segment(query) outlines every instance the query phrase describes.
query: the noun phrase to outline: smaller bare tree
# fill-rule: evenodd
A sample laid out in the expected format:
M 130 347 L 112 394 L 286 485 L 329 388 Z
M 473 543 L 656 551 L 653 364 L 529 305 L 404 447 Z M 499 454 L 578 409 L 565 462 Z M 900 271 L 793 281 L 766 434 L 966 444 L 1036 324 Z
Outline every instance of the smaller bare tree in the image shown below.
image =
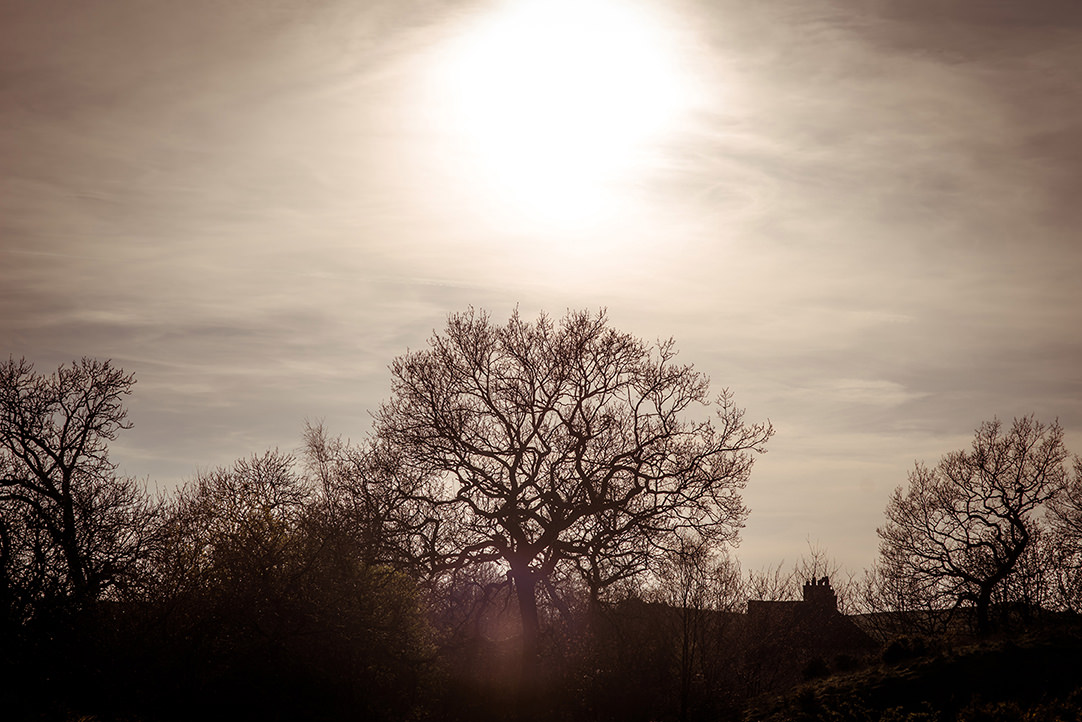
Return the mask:
M 785 568 L 785 563 L 783 559 L 773 566 L 765 566 L 757 570 L 749 570 L 744 581 L 744 585 L 747 599 L 755 601 L 783 601 L 795 599 L 799 593 L 799 586 L 793 570 Z
M 689 719 L 694 697 L 703 695 L 706 689 L 696 690 L 696 686 L 714 688 L 719 681 L 726 633 L 730 632 L 731 614 L 743 606 L 743 587 L 738 564 L 732 561 L 724 547 L 710 544 L 707 540 L 689 534 L 679 536 L 677 545 L 666 554 L 658 568 L 656 599 L 675 611 L 674 620 L 678 628 L 673 636 L 678 642 L 676 658 L 679 686 L 679 719 Z
M 5 563 L 10 574 L 17 573 L 43 593 L 51 589 L 80 605 L 95 601 L 110 590 L 121 586 L 144 553 L 154 530 L 155 505 L 139 482 L 118 475 L 108 456 L 108 445 L 120 431 L 131 427 L 123 401 L 135 383 L 134 375 L 113 366 L 111 362 L 84 358 L 47 375 L 38 374 L 26 360 L 0 362 L 0 516 L 7 537 Z M 14 543 L 11 532 L 17 528 L 30 535 Z
M 1049 558 L 1046 570 L 1050 574 L 1051 591 L 1055 606 L 1077 612 L 1082 610 L 1082 457 L 1074 457 L 1073 475 L 1066 479 L 1056 495 L 1051 499 L 1048 519 L 1050 527 L 1047 542 Z
M 1005 433 L 998 419 L 978 426 L 971 449 L 949 453 L 933 468 L 919 463 L 910 474 L 908 487 L 897 487 L 886 508 L 887 523 L 879 529 L 882 570 L 896 577 L 896 584 L 905 584 L 921 599 L 932 599 L 937 607 L 974 606 L 978 630 L 983 633 L 990 629 L 989 611 L 995 589 L 1012 574 L 1032 541 L 1035 512 L 1061 488 L 1065 480 L 1063 431 L 1057 422 L 1047 426 L 1030 417 L 1017 419 Z

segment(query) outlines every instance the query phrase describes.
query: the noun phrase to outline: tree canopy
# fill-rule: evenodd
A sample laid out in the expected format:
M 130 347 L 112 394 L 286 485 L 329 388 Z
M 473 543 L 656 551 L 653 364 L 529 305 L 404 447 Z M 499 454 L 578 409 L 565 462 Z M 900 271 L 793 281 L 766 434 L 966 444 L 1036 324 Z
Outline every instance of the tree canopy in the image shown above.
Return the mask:
M 543 314 L 531 323 L 515 312 L 505 325 L 496 325 L 485 313 L 472 310 L 451 316 L 444 331 L 431 337 L 428 348 L 404 354 L 392 363 L 392 395 L 375 416 L 378 437 L 396 451 L 404 476 L 428 480 L 421 493 L 411 492 L 409 501 L 429 510 L 424 541 L 416 547 L 435 571 L 492 562 L 505 565 L 514 583 L 523 624 L 527 659 L 538 636 L 537 585 L 556 597 L 550 581 L 557 575 L 578 579 L 595 600 L 613 581 L 642 573 L 653 555 L 678 544 L 680 534 L 690 532 L 716 542 L 733 541 L 748 514 L 740 495 L 749 477 L 755 452 L 762 452 L 773 431 L 769 423 L 746 423 L 727 390 L 711 400 L 707 376 L 677 361 L 673 340 L 649 344 L 611 327 L 604 312 L 570 312 L 557 322 Z

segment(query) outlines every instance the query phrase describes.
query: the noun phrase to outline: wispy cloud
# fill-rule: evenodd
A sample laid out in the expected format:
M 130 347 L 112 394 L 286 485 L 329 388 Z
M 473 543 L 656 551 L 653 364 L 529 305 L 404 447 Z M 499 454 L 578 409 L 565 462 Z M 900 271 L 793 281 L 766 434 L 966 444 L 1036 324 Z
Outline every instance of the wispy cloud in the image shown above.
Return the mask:
M 870 558 L 884 491 L 901 482 L 913 458 L 933 458 L 963 442 L 980 419 L 1034 412 L 1082 430 L 1082 386 L 1078 381 L 1082 203 L 1082 90 L 1073 71 L 1082 64 L 1077 3 L 1055 0 L 1028 3 L 925 0 L 689 1 L 665 6 L 699 95 L 693 111 L 633 160 L 634 173 L 617 180 L 621 211 L 583 228 L 540 225 L 477 193 L 466 153 L 432 105 L 431 62 L 485 3 L 208 2 L 0 2 L 0 160 L 0 344 L 46 368 L 84 354 L 115 358 L 140 377 L 131 408 L 136 425 L 113 450 L 129 471 L 168 482 L 265 447 L 295 445 L 304 417 L 324 417 L 333 432 L 359 437 L 388 386 L 386 366 L 399 352 L 420 346 L 449 313 L 471 304 L 502 313 L 607 306 L 615 325 L 647 338 L 675 336 L 683 356 L 780 429 L 747 494 L 754 511 L 743 552 L 749 565 L 800 552 L 809 534 L 856 565 Z

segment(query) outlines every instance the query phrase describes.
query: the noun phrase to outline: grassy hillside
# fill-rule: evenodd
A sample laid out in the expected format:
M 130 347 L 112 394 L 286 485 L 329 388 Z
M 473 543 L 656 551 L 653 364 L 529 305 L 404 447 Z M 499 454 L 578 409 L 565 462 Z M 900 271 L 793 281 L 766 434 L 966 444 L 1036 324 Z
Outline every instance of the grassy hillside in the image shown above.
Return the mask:
M 883 656 L 888 660 L 868 669 L 807 683 L 781 696 L 760 699 L 750 706 L 745 717 L 748 722 L 816 721 L 845 722 L 1022 722 L 1071 722 L 1082 719 L 1082 629 L 1075 625 L 1031 633 L 1012 639 L 1001 639 L 951 648 L 930 649 L 923 643 L 902 643 Z

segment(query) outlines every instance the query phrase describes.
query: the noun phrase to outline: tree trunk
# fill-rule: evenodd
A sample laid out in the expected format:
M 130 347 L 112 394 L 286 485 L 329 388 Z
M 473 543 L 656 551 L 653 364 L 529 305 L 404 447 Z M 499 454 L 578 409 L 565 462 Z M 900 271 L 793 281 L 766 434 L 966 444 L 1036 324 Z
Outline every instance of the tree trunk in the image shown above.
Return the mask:
M 95 600 L 93 591 L 90 586 L 85 561 L 78 542 L 77 525 L 74 510 L 74 503 L 68 494 L 60 501 L 61 509 L 62 525 L 59 531 L 59 536 L 56 540 L 61 548 L 68 566 L 75 599 L 79 606 L 83 606 Z
M 522 681 L 524 686 L 532 684 L 536 677 L 538 664 L 540 629 L 536 595 L 536 574 L 526 565 L 512 565 L 511 575 L 514 582 L 520 613 L 522 628 Z
M 977 630 L 979 635 L 983 636 L 988 634 L 991 628 L 990 619 L 990 606 L 992 589 L 994 585 L 985 585 L 980 588 L 976 604 Z
M 522 628 L 520 677 L 515 692 L 514 709 L 509 718 L 526 721 L 534 719 L 538 713 L 537 704 L 539 700 L 540 679 L 539 648 L 540 628 L 536 596 L 536 573 L 526 564 L 512 564 L 511 575 L 514 584 L 519 607 Z

